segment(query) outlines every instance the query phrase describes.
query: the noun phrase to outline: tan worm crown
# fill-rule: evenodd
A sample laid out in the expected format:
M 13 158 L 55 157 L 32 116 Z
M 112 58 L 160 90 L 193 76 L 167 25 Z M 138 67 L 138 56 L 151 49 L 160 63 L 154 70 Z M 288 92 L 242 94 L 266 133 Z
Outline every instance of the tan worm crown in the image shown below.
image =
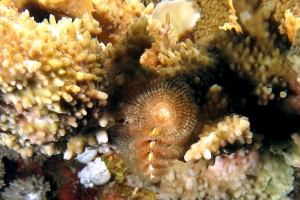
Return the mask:
M 120 132 L 117 141 L 126 163 L 146 180 L 153 182 L 159 182 L 159 176 L 165 172 L 172 160 L 180 157 L 182 149 L 181 147 L 188 139 L 195 126 L 196 122 L 197 107 L 192 96 L 192 89 L 185 83 L 178 79 L 157 79 L 144 84 L 138 87 L 133 88 L 127 98 L 127 101 L 120 104 L 125 118 L 125 125 Z

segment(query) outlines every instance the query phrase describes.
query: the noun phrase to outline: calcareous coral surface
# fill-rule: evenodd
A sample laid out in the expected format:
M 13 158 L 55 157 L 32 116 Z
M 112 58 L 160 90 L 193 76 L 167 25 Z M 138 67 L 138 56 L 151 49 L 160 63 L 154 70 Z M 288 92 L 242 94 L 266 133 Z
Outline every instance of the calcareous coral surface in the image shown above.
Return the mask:
M 298 1 L 274 0 L 177 0 L 172 1 L 108 0 L 0 0 L 0 123 L 0 198 L 7 199 L 169 199 L 245 199 L 300 199 L 300 181 L 300 37 L 300 5 Z

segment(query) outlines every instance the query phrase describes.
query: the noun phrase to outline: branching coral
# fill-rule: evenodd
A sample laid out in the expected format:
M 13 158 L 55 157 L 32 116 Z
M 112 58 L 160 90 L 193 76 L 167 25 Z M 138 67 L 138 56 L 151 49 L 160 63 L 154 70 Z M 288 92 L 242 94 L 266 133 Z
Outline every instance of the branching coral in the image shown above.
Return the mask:
M 240 144 L 238 145 L 248 144 L 252 143 L 252 134 L 250 130 L 250 124 L 247 118 L 237 116 L 238 115 L 226 116 L 225 119 L 218 122 L 211 126 L 205 125 L 202 131 L 199 136 L 201 140 L 192 145 L 190 150 L 187 151 L 184 158 L 188 162 L 194 162 L 198 160 L 202 160 L 204 159 L 209 160 L 221 154 L 227 146 Z
M 294 44 L 295 43 L 294 38 L 296 34 L 297 29 L 300 27 L 300 18 L 297 18 L 290 10 L 286 10 L 285 13 L 285 17 L 282 21 L 282 27 L 279 28 L 282 28 L 282 33 L 286 33 L 288 37 L 292 44 Z
M 275 18 L 278 22 L 282 20 L 285 16 L 286 11 L 289 10 L 293 13 L 298 16 L 300 15 L 299 9 L 300 7 L 300 3 L 296 0 L 289 1 L 287 0 L 262 0 L 262 1 L 264 4 L 271 3 L 271 2 L 276 4 L 276 9 L 274 15 Z
M 242 29 L 242 33 L 238 33 L 234 30 L 222 31 L 216 35 L 214 42 L 220 53 L 227 61 L 230 66 L 230 69 L 236 73 L 239 77 L 246 78 L 254 85 L 253 94 L 259 97 L 258 103 L 261 105 L 266 105 L 270 99 L 285 98 L 287 89 L 297 90 L 294 83 L 298 74 L 290 70 L 292 64 L 286 57 L 289 48 L 288 39 L 284 35 L 280 35 L 278 31 L 278 24 L 272 16 L 275 10 L 275 4 L 268 4 L 259 8 L 260 2 L 258 1 L 233 1 L 233 5 L 236 11 L 239 23 Z M 255 29 L 251 28 L 255 25 Z
M 101 66 L 101 55 L 102 47 L 96 39 L 92 39 L 82 20 L 77 19 L 73 22 L 69 19 L 62 19 L 57 23 L 52 15 L 49 22 L 37 23 L 29 15 L 26 11 L 21 14 L 12 9 L 0 6 L 1 16 L 0 20 L 2 37 L 1 44 L 1 82 L 0 87 L 1 91 L 1 130 L 1 144 L 12 148 L 21 153 L 23 157 L 30 157 L 33 153 L 33 146 L 37 145 L 50 156 L 56 151 L 51 143 L 72 132 L 92 119 L 97 120 L 100 106 L 106 104 L 107 94 L 101 91 L 105 85 L 104 77 L 106 72 Z
M 216 85 L 211 86 L 208 91 L 206 95 L 205 95 L 203 107 L 201 112 L 202 118 L 204 118 L 211 119 L 211 120 L 219 118 L 221 116 L 225 115 L 226 112 L 228 107 L 227 107 L 229 103 L 228 98 L 224 93 L 219 85 L 215 84 Z
M 141 64 L 158 71 L 162 74 L 166 73 L 175 76 L 177 72 L 185 72 L 189 73 L 192 72 L 197 73 L 200 67 L 213 67 L 213 61 L 212 56 L 204 50 L 199 50 L 193 42 L 189 38 L 184 41 L 180 41 L 180 35 L 184 33 L 180 32 L 175 34 L 172 27 L 172 21 L 178 20 L 175 17 L 171 18 L 168 14 L 165 18 L 161 17 L 157 19 L 151 15 L 147 16 L 149 23 L 147 27 L 150 36 L 152 36 L 155 40 L 151 48 L 147 49 L 143 54 L 140 59 Z M 194 12 L 193 13 L 188 20 L 193 21 L 193 19 L 198 17 L 198 13 Z M 172 10 L 168 12 L 176 12 Z M 186 23 L 183 20 L 182 23 Z M 187 29 L 189 31 L 191 30 Z

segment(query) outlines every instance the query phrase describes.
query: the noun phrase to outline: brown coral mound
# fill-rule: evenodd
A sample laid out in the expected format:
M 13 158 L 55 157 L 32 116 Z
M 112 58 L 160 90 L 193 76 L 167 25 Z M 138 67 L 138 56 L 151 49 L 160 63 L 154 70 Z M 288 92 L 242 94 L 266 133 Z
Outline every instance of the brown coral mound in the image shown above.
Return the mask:
M 197 110 L 191 91 L 188 85 L 177 79 L 173 80 L 169 79 L 162 80 L 158 79 L 146 84 L 141 87 L 137 87 L 131 90 L 131 94 L 128 98 L 126 103 L 120 104 L 125 117 L 125 125 L 122 129 L 118 138 L 118 143 L 123 155 L 130 167 L 137 168 L 139 174 L 147 180 L 154 182 L 159 181 L 159 175 L 164 172 L 169 165 L 171 160 L 180 156 L 182 149 L 179 147 L 186 142 L 194 128 Z

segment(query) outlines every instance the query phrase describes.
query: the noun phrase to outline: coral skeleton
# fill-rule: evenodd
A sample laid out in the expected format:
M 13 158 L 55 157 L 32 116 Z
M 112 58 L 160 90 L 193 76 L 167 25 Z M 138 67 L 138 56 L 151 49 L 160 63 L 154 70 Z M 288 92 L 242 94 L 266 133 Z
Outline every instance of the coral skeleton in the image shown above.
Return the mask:
M 94 161 L 90 162 L 88 162 L 86 167 L 84 167 L 78 174 L 79 179 L 80 177 L 80 181 L 85 187 L 89 187 L 91 188 L 95 186 L 93 185 L 102 185 L 106 183 L 110 180 L 111 176 L 111 174 L 110 172 L 103 161 L 101 161 L 101 158 L 96 158 Z
M 89 148 L 90 147 L 86 147 L 84 152 L 80 154 L 79 153 L 75 159 L 77 159 L 79 162 L 84 163 L 88 163 L 92 161 L 96 156 L 97 154 L 97 150 Z

